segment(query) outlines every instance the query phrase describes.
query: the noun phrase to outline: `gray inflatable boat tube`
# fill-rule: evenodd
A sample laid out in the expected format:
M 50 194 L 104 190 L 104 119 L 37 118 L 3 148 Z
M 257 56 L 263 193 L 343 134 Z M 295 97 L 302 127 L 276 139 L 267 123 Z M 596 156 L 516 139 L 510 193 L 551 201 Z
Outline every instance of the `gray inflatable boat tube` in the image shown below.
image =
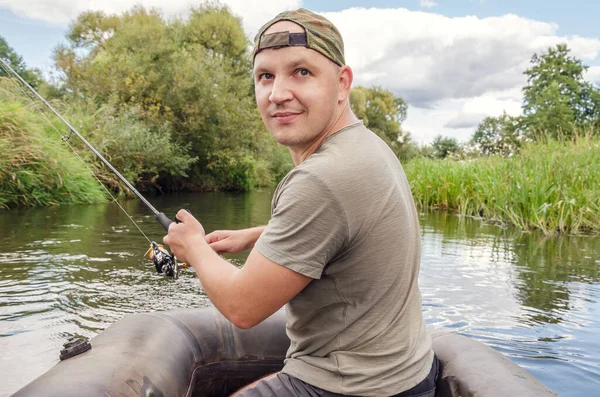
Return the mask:
M 206 308 L 130 315 L 114 324 L 91 340 L 92 349 L 62 361 L 16 393 L 16 397 L 41 397 L 122 396 L 140 397 L 227 396 L 243 386 L 265 375 L 280 370 L 289 344 L 285 331 L 285 314 L 280 311 L 259 325 L 248 330 L 237 329 L 214 308 Z M 441 362 L 437 397 L 506 397 L 557 396 L 553 392 L 536 380 L 527 372 L 498 352 L 481 343 L 456 334 L 430 330 L 436 352 Z

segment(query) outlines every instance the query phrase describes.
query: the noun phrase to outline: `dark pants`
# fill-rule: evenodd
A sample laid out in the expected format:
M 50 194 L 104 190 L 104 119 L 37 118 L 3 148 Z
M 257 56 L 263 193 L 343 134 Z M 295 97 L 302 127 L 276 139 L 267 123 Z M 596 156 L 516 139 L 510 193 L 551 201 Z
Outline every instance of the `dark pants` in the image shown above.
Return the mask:
M 245 390 L 237 395 L 240 397 L 341 397 L 342 395 L 324 390 L 306 383 L 296 378 L 280 372 L 276 376 L 262 380 L 251 388 Z M 410 389 L 395 395 L 391 397 L 434 397 L 439 368 L 439 360 L 434 356 L 433 364 L 429 374 L 422 382 Z

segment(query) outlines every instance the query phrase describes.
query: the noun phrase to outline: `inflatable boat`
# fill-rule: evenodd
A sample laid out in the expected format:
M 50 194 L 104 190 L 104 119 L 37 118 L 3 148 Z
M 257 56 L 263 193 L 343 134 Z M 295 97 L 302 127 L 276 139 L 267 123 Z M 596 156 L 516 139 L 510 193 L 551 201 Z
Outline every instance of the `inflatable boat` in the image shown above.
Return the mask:
M 289 344 L 285 331 L 285 312 L 278 312 L 256 327 L 246 330 L 237 329 L 214 308 L 205 308 L 129 315 L 111 326 L 91 340 L 91 349 L 61 361 L 47 372 L 17 392 L 15 397 L 70 397 L 109 396 L 154 397 L 228 396 L 243 386 L 263 376 L 280 370 Z M 435 351 L 441 362 L 437 397 L 542 397 L 557 396 L 523 369 L 495 350 L 481 343 L 457 334 L 430 330 Z

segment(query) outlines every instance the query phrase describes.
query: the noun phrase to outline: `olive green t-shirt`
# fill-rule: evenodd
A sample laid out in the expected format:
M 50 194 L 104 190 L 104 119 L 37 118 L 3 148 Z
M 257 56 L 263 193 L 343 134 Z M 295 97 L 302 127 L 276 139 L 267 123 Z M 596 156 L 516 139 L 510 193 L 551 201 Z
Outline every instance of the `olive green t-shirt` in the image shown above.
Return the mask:
M 343 129 L 327 138 L 316 151 L 287 175 L 279 184 L 273 198 L 271 219 L 256 244 L 258 251 L 272 261 L 314 279 L 310 284 L 286 305 L 286 331 L 291 341 L 283 371 L 310 384 L 335 393 L 366 396 L 390 396 L 409 389 L 424 379 L 432 368 L 433 352 L 422 316 L 421 299 L 418 283 L 421 244 L 418 218 L 408 182 L 398 159 L 384 142 L 360 122 Z

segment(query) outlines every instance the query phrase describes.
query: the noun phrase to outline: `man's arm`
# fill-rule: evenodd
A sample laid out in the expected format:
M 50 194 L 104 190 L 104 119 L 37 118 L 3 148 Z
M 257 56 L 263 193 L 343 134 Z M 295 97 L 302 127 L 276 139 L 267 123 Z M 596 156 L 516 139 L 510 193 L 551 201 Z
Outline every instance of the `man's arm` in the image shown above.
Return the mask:
M 176 216 L 182 222 L 170 224 L 168 235 L 164 238 L 164 242 L 169 245 L 177 257 L 193 266 L 209 298 L 222 314 L 238 327 L 246 329 L 258 324 L 275 312 L 305 288 L 312 279 L 273 262 L 262 255 L 256 249 L 252 250 L 243 268 L 239 269 L 220 257 L 206 241 L 202 225 L 187 211 L 181 209 Z

